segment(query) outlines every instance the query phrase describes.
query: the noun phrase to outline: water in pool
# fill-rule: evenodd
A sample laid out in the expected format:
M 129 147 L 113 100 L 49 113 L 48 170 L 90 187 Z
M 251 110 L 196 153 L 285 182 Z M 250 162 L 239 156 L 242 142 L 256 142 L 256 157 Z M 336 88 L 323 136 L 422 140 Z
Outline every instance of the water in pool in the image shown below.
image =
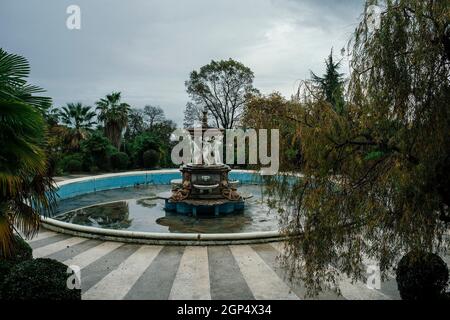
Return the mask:
M 277 219 L 276 212 L 270 210 L 263 199 L 261 186 L 255 185 L 241 185 L 239 191 L 243 194 L 252 194 L 253 198 L 246 200 L 246 207 L 243 212 L 224 215 L 218 217 L 204 216 L 193 217 L 164 211 L 164 200 L 153 198 L 158 193 L 167 191 L 168 185 L 150 185 L 97 192 L 60 201 L 54 218 L 58 220 L 86 226 L 133 231 L 172 233 L 236 233 L 277 230 Z

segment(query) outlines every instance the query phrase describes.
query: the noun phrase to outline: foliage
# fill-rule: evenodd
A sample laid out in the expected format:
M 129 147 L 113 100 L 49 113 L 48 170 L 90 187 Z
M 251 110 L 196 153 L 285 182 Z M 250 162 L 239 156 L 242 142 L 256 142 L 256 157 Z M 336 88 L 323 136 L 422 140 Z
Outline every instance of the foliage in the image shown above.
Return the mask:
M 266 96 L 255 96 L 250 99 L 246 105 L 242 119 L 242 123 L 245 128 L 265 129 L 266 128 L 275 128 L 280 130 L 280 135 L 279 148 L 281 165 L 286 172 L 299 167 L 301 163 L 301 145 L 296 126 L 295 116 L 300 108 L 298 104 L 292 101 L 288 101 L 282 97 L 280 93 L 276 92 Z M 273 116 L 270 117 L 266 116 L 269 114 Z
M 1 258 L 5 255 L 0 252 L 0 287 L 4 280 L 7 275 L 14 266 L 18 263 L 32 259 L 32 250 L 28 243 L 23 240 L 20 236 L 14 234 L 13 250 L 8 258 Z
M 124 170 L 128 168 L 129 161 L 129 157 L 126 153 L 122 152 L 116 152 L 118 153 L 113 153 L 110 158 L 111 165 L 112 169 L 119 170 Z
M 61 111 L 57 108 L 53 108 L 45 110 L 44 115 L 45 122 L 46 122 L 49 127 L 57 126 L 60 120 L 60 113 Z
M 159 165 L 160 154 L 159 152 L 153 149 L 152 149 L 145 151 L 143 154 L 143 167 L 147 169 L 154 168 Z
M 159 165 L 166 167 L 174 167 L 171 159 L 171 151 L 177 142 L 171 141 L 171 134 L 176 130 L 176 125 L 173 121 L 169 120 L 165 120 L 161 122 L 154 125 L 151 132 L 155 135 L 159 145 L 159 149 L 155 149 L 160 153 Z
M 445 291 L 449 277 L 448 268 L 445 262 L 436 254 L 423 252 L 409 252 L 399 262 L 396 272 L 396 278 L 400 295 L 403 300 L 435 300 L 441 298 L 445 292 Z
M 63 124 L 73 128 L 80 129 L 90 129 L 95 122 L 93 120 L 96 115 L 92 110 L 90 106 L 84 106 L 82 103 L 79 102 L 75 103 L 68 103 L 64 106 L 60 112 L 60 120 Z
M 36 108 L 43 112 L 51 106 L 51 98 L 39 96 L 36 96 L 36 94 L 45 92 L 42 88 L 28 84 L 26 79 L 28 78 L 30 71 L 30 67 L 26 58 L 18 55 L 8 53 L 0 48 L 0 98 L 3 100 L 14 101 L 18 101 Z
M 124 136 L 126 140 L 131 140 L 135 138 L 139 134 L 143 133 L 146 127 L 144 120 L 144 114 L 142 110 L 133 108 L 129 110 L 128 117 L 128 122 L 126 131 Z
M 185 83 L 187 91 L 197 110 L 201 110 L 206 109 L 215 121 L 216 126 L 228 129 L 234 128 L 239 122 L 243 109 L 245 103 L 249 96 L 257 92 L 253 85 L 254 74 L 250 69 L 239 62 L 229 58 L 229 60 L 213 61 L 209 64 L 201 67 L 199 71 L 192 71 L 189 80 Z M 192 113 L 200 115 L 199 111 Z M 187 106 L 192 108 L 194 105 L 191 104 Z M 190 119 L 199 121 L 202 119 Z M 185 115 L 192 114 L 186 112 Z
M 191 128 L 201 122 L 202 118 L 202 108 L 191 102 L 187 102 L 184 112 L 184 116 L 183 125 L 184 128 Z M 208 119 L 208 125 L 209 127 L 213 127 L 215 125 L 210 116 Z
M 126 103 L 121 102 L 121 92 L 114 92 L 96 102 L 98 112 L 99 110 L 98 120 L 104 123 L 103 124 L 105 134 L 114 146 L 119 150 L 121 145 L 122 134 L 128 123 L 128 114 L 130 110 L 130 106 Z
M 13 249 L 11 258 L 10 257 L 6 259 L 12 261 L 15 263 L 32 259 L 32 250 L 29 244 L 20 236 L 16 234 L 14 237 Z
M 128 125 L 125 137 L 124 151 L 132 158 L 133 167 L 143 167 L 142 156 L 144 151 L 151 149 L 157 150 L 161 154 L 160 165 L 168 167 L 173 165 L 170 158 L 171 150 L 175 143 L 171 141 L 171 135 L 176 128 L 176 125 L 173 121 L 165 119 L 164 113 L 161 108 L 157 107 L 146 106 L 145 110 L 131 109 L 129 116 Z
M 95 122 L 93 120 L 96 115 L 94 111 L 92 111 L 90 106 L 84 106 L 79 102 L 77 103 L 69 103 L 61 109 L 59 116 L 60 121 L 68 128 L 64 133 L 64 138 L 66 145 L 67 150 L 71 151 L 72 150 L 78 151 L 80 147 L 80 142 L 88 137 L 90 133 L 90 130 Z
M 170 157 L 171 149 L 175 143 L 170 140 L 172 132 L 176 129 L 176 125 L 173 121 L 165 119 L 163 113 L 159 113 L 155 106 L 153 121 L 141 109 L 130 109 L 128 116 L 128 124 L 123 140 L 124 144 L 123 149 L 124 153 L 116 154 L 117 150 L 103 134 L 103 130 L 99 129 L 95 132 L 90 129 L 92 123 L 82 121 L 78 127 L 85 131 L 86 135 L 78 135 L 80 144 L 79 151 L 75 148 L 69 148 L 70 144 L 66 137 L 73 137 L 74 129 L 69 122 L 75 123 L 75 116 L 70 116 L 71 110 L 63 111 L 70 115 L 65 117 L 71 119 L 63 123 L 61 112 L 57 112 L 61 124 L 54 124 L 51 116 L 47 116 L 53 124 L 49 129 L 50 135 L 47 145 L 47 150 L 53 162 L 58 164 L 52 172 L 60 174 L 67 172 L 79 172 L 80 160 L 82 164 L 82 171 L 93 172 L 115 170 L 123 170 L 129 167 L 143 168 L 143 152 L 152 149 L 157 150 L 160 156 L 159 165 L 169 167 L 173 166 Z M 73 105 L 72 109 L 77 108 L 90 112 L 86 107 Z M 77 118 L 84 119 L 81 115 Z M 151 112 L 147 107 L 147 113 Z
M 154 126 L 155 125 L 164 121 L 165 120 L 165 116 L 164 112 L 162 108 L 158 106 L 157 106 L 148 105 L 144 107 L 144 111 L 143 112 L 146 118 L 146 122 L 148 123 L 148 128 L 151 130 Z
M 89 170 L 96 167 L 102 170 L 110 170 L 110 163 L 109 159 L 110 155 L 118 151 L 111 145 L 110 140 L 98 132 L 94 132 L 91 136 L 81 143 L 81 151 L 83 155 L 83 167 Z
M 31 236 L 38 230 L 40 221 L 39 216 L 52 209 L 55 199 L 53 182 L 48 173 L 48 163 L 43 147 L 45 143 L 45 125 L 42 113 L 48 107 L 51 100 L 45 97 L 39 97 L 32 95 L 43 90 L 27 84 L 26 78 L 29 73 L 29 64 L 25 58 L 7 53 L 0 49 L 0 139 L 1 143 L 0 154 L 0 250 L 2 255 L 6 257 L 10 255 L 13 249 L 13 225 L 20 229 L 25 236 Z
M 333 109 L 338 113 L 342 114 L 344 110 L 344 99 L 343 95 L 344 89 L 344 74 L 338 72 L 341 65 L 341 61 L 335 63 L 333 57 L 333 52 L 332 50 L 328 58 L 325 62 L 326 70 L 325 74 L 321 78 L 312 72 L 311 73 L 312 77 L 312 81 L 316 86 L 319 93 L 322 99 L 332 104 Z
M 75 154 L 71 154 L 67 155 L 60 160 L 59 166 L 64 172 L 69 173 L 73 173 L 82 172 L 83 170 L 83 156 L 80 152 Z
M 450 192 L 450 112 L 450 65 L 448 23 L 448 8 L 443 1 L 398 0 L 394 1 L 368 1 L 366 7 L 375 3 L 384 4 L 380 28 L 373 30 L 368 28 L 368 15 L 364 16 L 351 42 L 352 70 L 345 112 L 337 113 L 326 99 L 310 97 L 298 101 L 297 112 L 282 114 L 278 120 L 289 119 L 286 125 L 292 125 L 292 131 L 301 142 L 302 162 L 296 166 L 285 164 L 289 162 L 280 158 L 281 171 L 303 174 L 302 179 L 294 179 L 281 175 L 267 179 L 270 204 L 280 212 L 281 233 L 298 236 L 289 240 L 280 261 L 287 269 L 291 280 L 303 280 L 310 294 L 315 294 L 326 287 L 335 287 L 339 274 L 344 273 L 354 279 L 360 279 L 365 272 L 363 259 L 372 259 L 378 262 L 383 276 L 398 262 L 398 252 L 418 251 L 438 252 L 446 246 L 441 235 L 448 229 L 444 222 L 449 220 Z
M 133 160 L 136 166 L 140 167 L 144 167 L 143 159 L 143 155 L 145 151 L 150 150 L 155 150 L 160 152 L 161 148 L 161 143 L 157 135 L 153 132 L 145 132 L 137 137 L 131 144 L 131 148 L 130 152 L 132 155 Z
M 6 278 L 2 286 L 2 298 L 6 300 L 81 300 L 81 289 L 69 289 L 67 286 L 67 280 L 69 275 L 67 272 L 67 266 L 55 260 L 43 258 L 23 262 L 13 267 L 9 274 Z

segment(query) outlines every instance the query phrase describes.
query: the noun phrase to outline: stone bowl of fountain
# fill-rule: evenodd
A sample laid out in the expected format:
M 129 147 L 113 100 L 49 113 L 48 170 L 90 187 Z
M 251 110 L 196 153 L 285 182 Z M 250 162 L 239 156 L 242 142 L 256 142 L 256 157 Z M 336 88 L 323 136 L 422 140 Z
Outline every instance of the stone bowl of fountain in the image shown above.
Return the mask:
M 181 167 L 182 179 L 176 179 L 171 181 L 172 191 L 166 193 L 158 194 L 158 197 L 165 200 L 165 210 L 185 214 L 191 214 L 195 216 L 198 214 L 213 214 L 217 216 L 221 214 L 227 214 L 244 210 L 245 200 L 253 196 L 251 195 L 240 195 L 237 190 L 239 181 L 235 180 L 229 180 L 228 174 L 231 170 L 229 166 L 225 165 L 200 165 L 188 164 Z

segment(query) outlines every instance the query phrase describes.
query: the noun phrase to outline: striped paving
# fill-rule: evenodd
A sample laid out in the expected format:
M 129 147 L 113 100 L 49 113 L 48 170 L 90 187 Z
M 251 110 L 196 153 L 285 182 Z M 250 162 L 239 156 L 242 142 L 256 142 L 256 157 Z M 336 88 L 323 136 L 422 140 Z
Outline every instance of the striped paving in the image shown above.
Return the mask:
M 210 289 L 209 271 L 208 262 L 207 247 L 196 247 L 186 247 L 179 266 L 169 297 L 170 300 L 211 300 Z
M 28 241 L 30 244 L 35 242 L 38 241 L 49 238 L 50 237 L 57 235 L 53 232 L 47 231 L 43 231 L 45 232 L 39 232 L 39 234 L 32 239 Z
M 99 245 L 92 248 L 70 258 L 63 262 L 67 265 L 77 265 L 82 269 L 89 265 L 98 259 L 98 258 L 107 254 L 121 246 L 122 246 L 122 243 L 114 242 L 104 242 Z
M 279 267 L 277 258 L 283 249 L 282 243 L 202 247 L 198 246 L 154 246 L 129 244 L 72 237 L 45 230 L 30 242 L 34 257 L 43 257 L 56 259 L 68 265 L 78 266 L 81 270 L 82 299 L 117 299 L 148 300 L 186 299 L 241 300 L 288 299 L 292 300 L 305 299 L 306 291 L 302 283 L 293 284 L 288 281 L 284 270 Z M 342 295 L 330 290 L 321 293 L 314 299 L 399 299 L 394 278 L 383 283 L 380 290 L 371 290 L 362 282 L 353 283 L 349 278 L 342 277 L 339 288 Z
M 158 254 L 161 249 L 161 246 L 142 246 L 123 262 L 116 269 L 112 271 L 86 292 L 83 295 L 83 299 L 98 299 L 119 300 L 123 299 L 128 292 L 151 263 Z
M 298 299 L 287 284 L 259 257 L 257 253 L 248 246 L 244 245 L 240 246 L 229 246 L 239 266 L 241 273 L 249 286 L 256 300 L 274 299 L 273 300 L 279 299 L 282 300 L 294 300 Z
M 73 237 L 67 239 L 46 245 L 42 247 L 36 248 L 33 251 L 33 257 L 36 258 L 47 257 L 55 253 L 85 241 L 87 241 L 87 239 L 85 238 Z

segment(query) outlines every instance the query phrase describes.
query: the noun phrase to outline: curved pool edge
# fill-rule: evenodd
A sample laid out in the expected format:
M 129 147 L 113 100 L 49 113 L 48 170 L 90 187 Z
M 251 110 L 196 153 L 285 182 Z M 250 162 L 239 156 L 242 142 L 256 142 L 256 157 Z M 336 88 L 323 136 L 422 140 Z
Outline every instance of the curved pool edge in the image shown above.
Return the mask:
M 121 230 L 107 229 L 77 225 L 60 221 L 50 218 L 41 218 L 42 225 L 45 229 L 68 235 L 100 240 L 140 244 L 167 245 L 195 245 L 199 246 L 216 245 L 249 244 L 276 242 L 282 241 L 288 238 L 277 231 L 272 231 L 241 233 L 208 234 L 192 233 L 163 233 L 141 232 Z
M 42 226 L 46 229 L 60 233 L 87 238 L 100 240 L 140 244 L 167 245 L 195 245 L 199 246 L 218 245 L 249 244 L 276 242 L 286 240 L 288 236 L 283 235 L 278 231 L 262 231 L 242 233 L 222 233 L 218 234 L 186 233 L 165 233 L 143 232 L 99 228 L 74 224 L 61 221 L 51 218 L 41 216 Z M 148 176 L 163 174 L 170 174 L 179 173 L 179 169 L 163 169 L 159 170 L 132 171 L 117 173 L 112 173 L 69 179 L 55 183 L 58 189 L 65 186 L 85 182 L 94 182 L 116 177 L 124 177 L 141 176 L 145 175 L 147 181 Z M 250 170 L 232 170 L 237 174 L 244 174 L 259 175 L 258 171 Z M 108 187 L 102 190 L 120 188 L 124 186 L 116 186 L 112 188 Z M 94 188 L 94 192 L 101 189 Z M 81 193 L 90 193 L 89 191 Z

